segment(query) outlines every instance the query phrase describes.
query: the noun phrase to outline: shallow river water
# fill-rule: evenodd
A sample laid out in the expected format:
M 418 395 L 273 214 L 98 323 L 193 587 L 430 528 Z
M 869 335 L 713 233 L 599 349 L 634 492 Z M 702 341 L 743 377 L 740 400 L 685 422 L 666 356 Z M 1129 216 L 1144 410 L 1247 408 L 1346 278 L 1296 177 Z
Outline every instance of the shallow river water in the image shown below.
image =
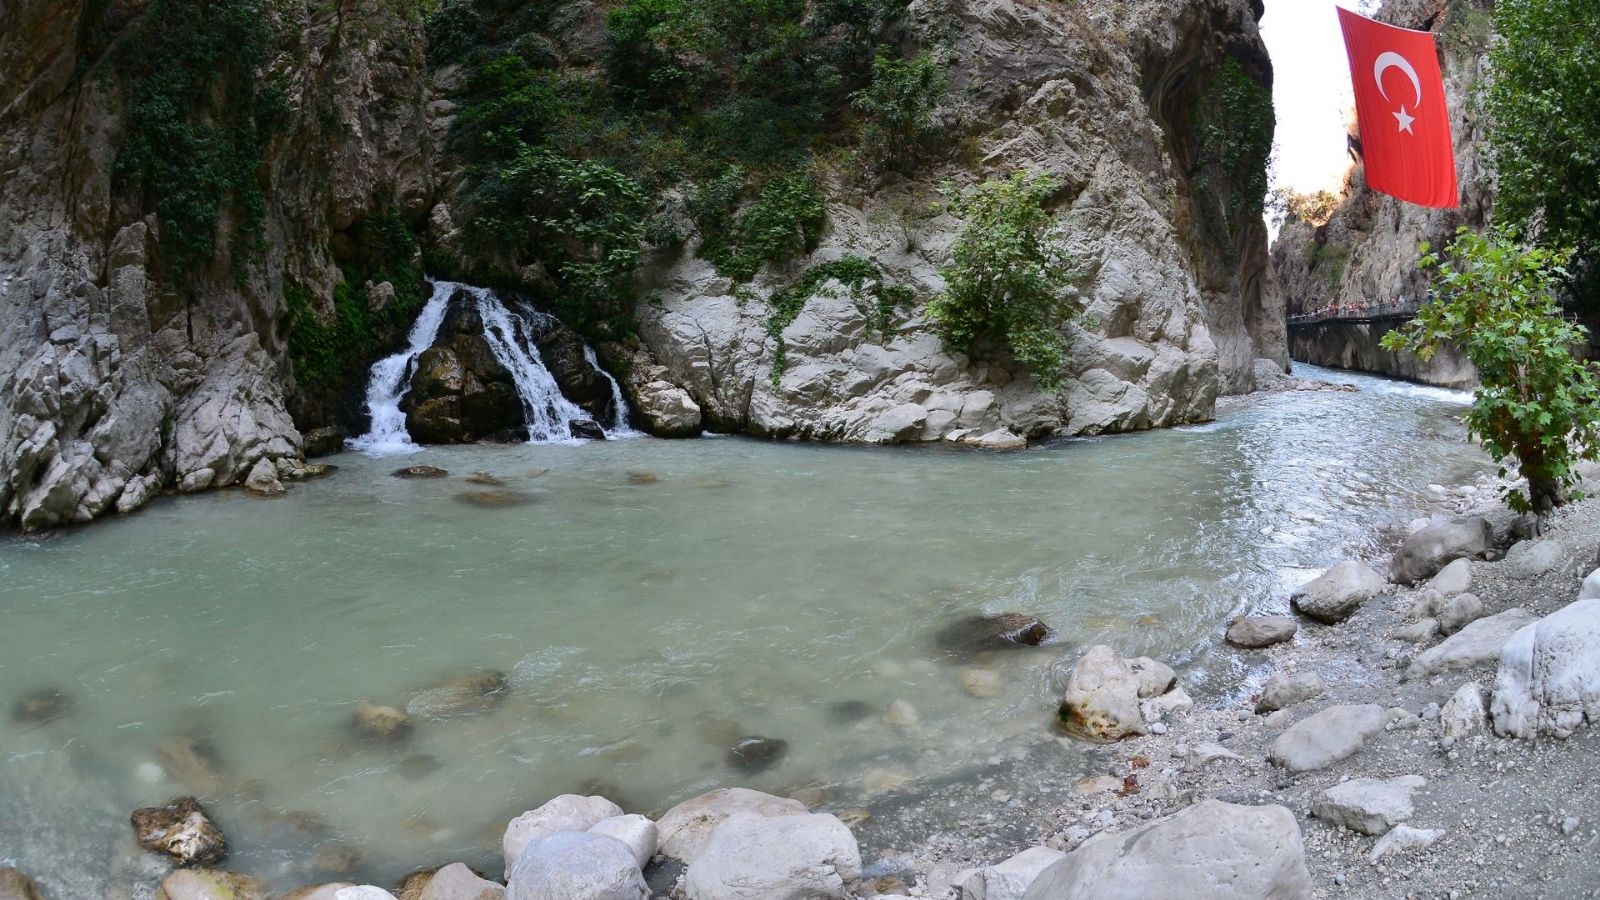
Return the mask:
M 713 787 L 740 784 L 780 793 L 822 783 L 847 807 L 968 767 L 1012 743 L 1039 740 L 1055 708 L 1050 664 L 1098 641 L 1174 663 L 1202 699 L 1248 664 L 1216 646 L 1222 626 L 1242 609 L 1284 609 L 1292 586 L 1370 541 L 1378 528 L 1408 519 L 1431 484 L 1473 475 L 1485 465 L 1457 425 L 1466 395 L 1309 369 L 1302 372 L 1360 384 L 1360 393 L 1291 393 L 1238 401 L 1213 424 L 995 453 L 936 448 L 849 448 L 718 438 L 674 442 L 640 439 L 578 445 L 438 448 L 403 457 L 337 456 L 338 473 L 266 501 L 235 491 L 160 501 L 134 517 L 40 538 L 0 536 L 0 857 L 16 861 L 59 896 L 103 896 L 138 864 L 126 818 L 133 808 L 196 792 L 230 833 L 233 868 L 301 884 L 354 864 L 357 876 L 390 880 L 410 869 L 460 858 L 492 870 L 504 821 L 562 791 L 600 791 L 647 813 Z M 349 726 L 354 705 L 367 701 L 404 707 L 416 692 L 483 669 L 506 673 L 510 691 L 490 712 L 442 719 L 419 716 L 410 737 L 388 745 L 364 739 Z M 969 615 L 1007 611 L 1035 614 L 1053 630 L 1046 648 L 971 656 L 940 636 Z M 788 742 L 777 764 L 754 774 L 730 767 L 726 749 L 747 734 Z M 12 704 L 39 689 L 62 691 L 67 711 L 48 723 L 13 722 Z M 966 668 L 997 673 L 1000 696 L 977 698 L 962 688 Z M 450 478 L 404 481 L 387 473 L 410 463 L 445 467 Z M 486 488 L 463 478 L 481 469 L 506 482 Z

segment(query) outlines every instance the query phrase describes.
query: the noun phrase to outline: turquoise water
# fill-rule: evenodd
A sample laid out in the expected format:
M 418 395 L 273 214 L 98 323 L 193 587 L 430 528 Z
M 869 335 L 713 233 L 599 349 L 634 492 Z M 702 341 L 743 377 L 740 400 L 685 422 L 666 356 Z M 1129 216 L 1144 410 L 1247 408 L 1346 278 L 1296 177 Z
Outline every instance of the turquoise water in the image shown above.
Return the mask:
M 949 448 L 861 448 L 771 443 L 727 437 L 675 442 L 643 439 L 582 445 L 437 448 L 404 457 L 335 456 L 339 472 L 267 501 L 237 491 L 163 500 L 136 516 L 41 538 L 0 537 L 0 851 L 62 896 L 102 896 L 135 866 L 126 816 L 133 808 L 196 792 L 231 834 L 233 867 L 296 884 L 322 877 L 306 869 L 318 849 L 331 870 L 353 849 L 358 873 L 374 880 L 457 859 L 492 866 L 505 820 L 563 791 L 600 790 L 645 813 L 716 786 L 740 784 L 777 792 L 827 784 L 845 806 L 864 803 L 1044 735 L 1056 700 L 1050 664 L 1097 642 L 1171 661 L 1199 688 L 1225 684 L 1246 662 L 1216 647 L 1222 625 L 1245 608 L 1280 609 L 1298 581 L 1371 542 L 1378 527 L 1408 520 L 1428 485 L 1481 472 L 1485 459 L 1461 439 L 1462 394 L 1322 372 L 1362 385 L 1361 393 L 1299 393 L 1250 398 L 1208 425 L 990 454 Z M 415 692 L 482 669 L 505 673 L 510 691 L 488 713 L 417 721 L 409 738 L 390 745 L 365 739 L 349 725 L 353 706 L 366 701 L 403 707 Z M 1053 630 L 1048 647 L 971 658 L 939 643 L 940 630 L 969 615 L 1015 610 L 1038 616 Z M 753 774 L 728 765 L 728 745 L 747 734 L 787 741 L 778 764 Z M 8 715 L 15 700 L 38 689 L 61 690 L 72 706 L 52 723 L 17 724 Z M 1002 686 L 999 696 L 975 698 L 961 686 L 964 668 L 993 668 Z M 402 481 L 387 474 L 402 463 L 443 466 L 447 479 Z M 205 765 L 186 765 L 171 749 L 180 737 Z M 472 471 L 492 472 L 503 487 L 467 484 Z

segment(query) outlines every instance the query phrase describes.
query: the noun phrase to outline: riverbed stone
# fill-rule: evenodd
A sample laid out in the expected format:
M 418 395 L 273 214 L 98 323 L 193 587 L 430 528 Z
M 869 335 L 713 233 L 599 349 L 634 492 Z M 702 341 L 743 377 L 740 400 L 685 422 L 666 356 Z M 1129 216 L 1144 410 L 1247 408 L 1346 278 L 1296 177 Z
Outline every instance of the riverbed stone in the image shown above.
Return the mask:
M 1409 610 L 1408 617 L 1415 620 L 1430 618 L 1437 619 L 1447 602 L 1447 598 L 1442 594 L 1430 588 L 1424 588 L 1417 596 Z
M 485 671 L 463 675 L 417 692 L 406 702 L 405 711 L 408 715 L 426 718 L 441 719 L 472 715 L 490 711 L 498 707 L 510 693 L 509 682 L 505 672 Z
M 1371 862 L 1376 863 L 1386 856 L 1395 853 L 1413 852 L 1429 848 L 1445 834 L 1445 830 L 1417 828 L 1403 823 L 1397 825 L 1381 837 L 1375 844 L 1369 856 Z
M 1410 794 L 1426 784 L 1426 779 L 1415 775 L 1406 775 L 1390 779 L 1356 778 L 1342 782 L 1322 792 L 1312 804 L 1312 811 L 1319 819 L 1367 835 L 1381 835 L 1412 816 L 1414 809 Z
M 1563 562 L 1564 552 L 1560 544 L 1550 540 L 1542 541 L 1521 541 L 1512 546 L 1507 552 L 1503 562 L 1508 574 L 1515 579 L 1528 579 L 1554 569 Z
M 1440 632 L 1440 625 L 1438 619 L 1429 617 L 1402 627 L 1391 632 L 1391 636 L 1395 639 L 1415 643 L 1423 643 L 1431 640 Z
M 342 887 L 334 892 L 334 900 L 397 900 L 393 894 L 383 888 L 373 885 L 355 885 L 347 887 Z
M 656 824 L 646 817 L 638 814 L 629 814 L 605 819 L 590 828 L 588 833 L 604 835 L 615 838 L 628 845 L 642 870 L 656 853 L 659 839 L 659 833 Z
M 949 624 L 938 635 L 937 642 L 943 650 L 959 655 L 972 655 L 992 650 L 1039 645 L 1049 636 L 1048 628 L 1039 619 L 1022 613 L 1008 612 L 999 614 L 969 616 Z
M 1292 616 L 1246 616 L 1233 621 L 1225 635 L 1228 643 L 1247 649 L 1258 649 L 1292 640 L 1298 629 L 1298 622 Z
M 447 477 L 449 473 L 444 469 L 437 467 L 425 465 L 416 465 L 399 468 L 393 471 L 392 476 L 404 479 L 426 479 Z
M 1389 719 L 1387 709 L 1376 704 L 1336 705 L 1314 714 L 1290 727 L 1272 743 L 1268 759 L 1275 765 L 1294 773 L 1318 770 L 1349 757 L 1361 749 L 1368 739 L 1382 731 Z
M 1569 737 L 1586 721 L 1592 725 L 1600 721 L 1600 599 L 1579 600 L 1519 630 L 1503 645 L 1490 713 L 1495 731 L 1501 735 L 1528 738 L 1539 736 Z
M 60 688 L 46 687 L 33 690 L 16 701 L 12 708 L 12 720 L 20 724 L 29 725 L 43 724 L 57 720 L 70 711 L 72 704 L 72 697 Z
M 745 774 L 755 774 L 766 770 L 779 763 L 788 750 L 788 742 L 784 740 L 760 736 L 749 736 L 739 740 L 728 750 L 725 759 L 729 766 Z
M 1194 704 L 1192 699 L 1183 688 L 1177 687 L 1165 693 L 1140 702 L 1140 713 L 1147 725 L 1164 721 L 1170 717 L 1186 713 L 1192 709 Z
M 0 866 L 0 900 L 42 900 L 35 884 L 28 876 L 15 868 L 7 866 Z
M 1432 577 L 1452 561 L 1474 557 L 1487 551 L 1493 544 L 1493 526 L 1486 518 L 1479 516 L 1467 516 L 1431 524 L 1408 536 L 1393 556 L 1390 567 L 1390 581 L 1407 585 Z
M 1469 591 L 1472 582 L 1470 563 L 1465 559 L 1457 559 L 1444 566 L 1428 583 L 1427 587 L 1446 598 Z
M 169 874 L 161 883 L 155 896 L 155 900 L 266 900 L 269 894 L 269 886 L 259 879 L 246 875 L 216 870 L 180 869 Z M 341 896 L 338 900 L 347 900 Z
M 976 667 L 970 667 L 960 670 L 959 679 L 965 692 L 971 696 L 982 699 L 998 697 L 1003 693 L 1004 684 L 1000 673 L 993 669 Z
M 715 790 L 680 803 L 669 810 L 656 821 L 659 834 L 659 853 L 692 863 L 704 848 L 714 830 L 730 816 L 741 813 L 770 817 L 805 815 L 809 810 L 799 801 L 744 788 L 728 788 Z
M 404 711 L 391 706 L 367 702 L 355 706 L 351 716 L 351 724 L 358 733 L 367 739 L 386 744 L 399 744 L 410 738 L 413 728 L 413 718 Z
M 1279 672 L 1270 677 L 1264 686 L 1255 708 L 1256 713 L 1261 714 L 1275 712 L 1320 696 L 1326 689 L 1326 684 L 1321 676 L 1313 672 L 1305 672 L 1292 674 Z
M 1477 682 L 1469 681 L 1460 686 L 1441 710 L 1440 719 L 1441 731 L 1444 736 L 1458 739 L 1482 732 L 1486 724 L 1486 704 L 1482 691 Z
M 1501 613 L 1471 622 L 1441 643 L 1418 654 L 1406 671 L 1406 680 L 1415 680 L 1446 672 L 1465 670 L 1491 663 L 1500 657 L 1501 649 L 1517 630 L 1537 620 L 1535 615 L 1521 608 L 1512 608 Z
M 862 877 L 862 864 L 857 842 L 847 827 L 835 816 L 823 814 L 771 817 L 750 813 L 735 813 L 716 827 L 702 851 L 689 866 L 683 883 L 685 900 L 843 900 Z
M 1483 617 L 1485 611 L 1482 603 L 1478 597 L 1471 593 L 1462 593 L 1450 598 L 1438 615 L 1438 622 L 1441 632 L 1447 635 L 1456 633 L 1468 624 Z
M 169 856 L 181 866 L 209 866 L 220 862 L 227 852 L 227 843 L 223 833 L 194 797 L 179 797 L 162 806 L 136 809 L 130 817 L 136 841 L 147 850 Z
M 528 845 L 546 836 L 561 832 L 584 832 L 605 819 L 625 815 L 624 810 L 605 797 L 563 794 L 530 811 L 526 811 L 509 822 L 502 836 L 502 852 L 508 878 L 511 869 Z
M 648 900 L 650 893 L 631 849 L 621 841 L 605 835 L 571 831 L 559 831 L 541 837 L 529 843 L 509 868 L 505 900 Z
M 1291 594 L 1291 606 L 1302 614 L 1325 624 L 1333 624 L 1344 620 L 1384 588 L 1383 577 L 1357 560 L 1345 560 Z
M 1141 900 L 1238 900 L 1242 898 L 1311 898 L 1312 888 L 1299 827 L 1292 812 L 1278 805 L 1244 806 L 1207 799 L 1180 812 L 1122 833 L 1096 835 L 1040 874 L 1024 896 L 1024 900 L 1065 900 L 1069 898 L 1134 898 Z
M 1139 704 L 1141 687 L 1140 677 L 1127 662 L 1106 645 L 1096 645 L 1077 661 L 1071 671 L 1060 705 L 1059 720 L 1072 733 L 1091 740 L 1108 742 L 1147 733 Z
M 1031 885 L 1046 868 L 1066 857 L 1064 852 L 1047 847 L 1031 847 L 998 864 L 965 872 L 958 876 L 959 900 L 1021 900 Z

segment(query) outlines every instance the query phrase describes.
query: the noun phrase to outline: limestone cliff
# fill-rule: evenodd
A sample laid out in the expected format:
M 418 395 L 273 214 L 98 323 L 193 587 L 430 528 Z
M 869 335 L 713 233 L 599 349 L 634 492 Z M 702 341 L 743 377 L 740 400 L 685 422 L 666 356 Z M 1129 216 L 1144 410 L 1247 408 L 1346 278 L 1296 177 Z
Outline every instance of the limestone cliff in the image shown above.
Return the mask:
M 536 291 L 550 286 L 536 266 L 513 270 L 462 249 L 466 164 L 449 141 L 458 73 L 429 63 L 419 5 L 370 0 L 187 3 L 183 0 L 18 0 L 0 8 L 0 521 L 38 529 L 136 509 L 165 489 L 198 490 L 240 483 L 263 457 L 291 469 L 306 430 L 336 422 L 360 427 L 348 403 L 372 358 L 390 347 L 421 289 L 422 259 L 451 262 L 459 277 Z M 1262 169 L 1236 144 L 1270 133 L 1270 117 L 1232 134 L 1229 102 L 1270 88 L 1271 69 L 1255 26 L 1261 7 L 1246 0 L 978 1 L 948 4 L 916 0 L 907 11 L 907 38 L 936 42 L 950 53 L 950 90 L 939 112 L 947 151 L 918 173 L 871 184 L 825 167 L 826 229 L 808 257 L 767 267 L 742 291 L 696 256 L 697 240 L 648 255 L 639 268 L 638 339 L 605 346 L 610 362 L 626 365 L 635 404 L 672 419 L 662 431 L 692 432 L 695 405 L 711 429 L 833 440 L 894 441 L 1001 435 L 996 440 L 1156 427 L 1210 417 L 1218 393 L 1250 389 L 1255 357 L 1286 363 L 1282 313 L 1252 195 Z M 962 185 L 1020 169 L 1050 172 L 1065 186 L 1053 202 L 1089 316 L 1078 324 L 1065 387 L 1057 396 L 1039 390 L 999 345 L 964 354 L 947 351 L 925 322 L 926 301 L 943 287 L 938 270 L 962 222 L 929 209 L 943 180 Z M 151 78 L 184 69 L 149 57 L 153 16 L 259 9 L 265 43 L 261 65 L 200 66 L 189 109 L 163 131 L 149 128 Z M 792 285 L 810 265 L 847 254 L 867 256 L 914 293 L 880 329 L 838 284 L 824 285 L 783 333 L 789 364 L 776 381 L 762 297 Z M 539 51 L 592 71 L 605 42 L 605 2 L 541 4 L 553 35 Z M 139 146 L 160 162 L 204 177 L 138 180 Z M 197 224 L 176 219 L 192 190 L 224 199 Z M 214 138 L 243 122 L 256 128 L 216 150 Z M 187 140 L 210 154 L 198 168 L 180 152 Z M 238 96 L 261 107 L 241 113 Z
M 1377 18 L 1408 28 L 1436 31 L 1442 49 L 1447 104 L 1453 115 L 1452 129 L 1461 194 L 1459 210 L 1432 210 L 1401 202 L 1367 188 L 1359 164 L 1349 174 L 1343 198 L 1325 221 L 1287 221 L 1273 246 L 1272 257 L 1290 316 L 1330 307 L 1421 298 L 1427 291 L 1427 277 L 1417 267 L 1420 243 L 1444 246 L 1460 225 L 1479 227 L 1486 223 L 1492 201 L 1492 181 L 1480 153 L 1483 131 L 1473 99 L 1474 88 L 1485 75 L 1490 3 L 1486 0 L 1394 0 L 1385 4 Z M 1476 371 L 1460 354 L 1448 348 L 1426 363 L 1409 354 L 1395 354 L 1377 347 L 1388 326 L 1334 324 L 1295 327 L 1290 337 L 1291 353 L 1297 360 L 1388 375 L 1448 386 L 1468 386 L 1476 383 Z

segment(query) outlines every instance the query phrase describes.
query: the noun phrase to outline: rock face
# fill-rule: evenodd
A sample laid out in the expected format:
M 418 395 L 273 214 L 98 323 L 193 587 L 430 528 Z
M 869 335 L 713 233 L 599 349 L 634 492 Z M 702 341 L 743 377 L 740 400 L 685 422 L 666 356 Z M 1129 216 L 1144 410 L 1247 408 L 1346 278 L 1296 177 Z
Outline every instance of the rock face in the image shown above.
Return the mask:
M 420 355 L 401 406 L 406 415 L 406 427 L 413 440 L 426 444 L 464 443 L 490 437 L 512 440 L 526 437 L 526 416 L 511 372 L 496 359 L 484 335 L 484 323 L 473 296 L 461 290 L 451 298 L 435 344 Z
M 1473 557 L 1489 549 L 1493 542 L 1493 528 L 1486 518 L 1472 516 L 1431 524 L 1408 536 L 1393 556 L 1390 567 L 1390 579 L 1396 583 L 1409 585 L 1433 576 L 1454 560 Z
M 1518 631 L 1503 645 L 1490 712 L 1494 728 L 1499 734 L 1527 738 L 1543 735 L 1567 738 L 1586 722 L 1600 721 L 1600 599 L 1580 600 Z
M 1343 782 L 1323 792 L 1313 803 L 1312 810 L 1317 817 L 1331 823 L 1367 835 L 1382 835 L 1413 815 L 1412 792 L 1427 783 L 1425 779 L 1412 775 L 1388 779 L 1358 778 Z
M 1331 624 L 1342 621 L 1354 613 L 1357 608 L 1382 590 L 1385 581 L 1382 577 L 1358 561 L 1348 560 L 1335 566 L 1322 575 L 1298 589 L 1291 597 L 1291 603 L 1296 610 L 1320 622 Z
M 208 866 L 220 862 L 227 852 L 227 844 L 223 833 L 209 818 L 198 802 L 192 796 L 173 800 L 165 806 L 138 809 L 130 816 L 137 842 L 145 849 L 168 856 L 182 866 Z
M 648 900 L 650 893 L 632 853 L 627 845 L 612 837 L 563 830 L 530 842 L 510 867 L 505 900 Z
M 1313 715 L 1293 725 L 1275 740 L 1268 752 L 1271 763 L 1294 773 L 1317 770 L 1349 757 L 1359 750 L 1367 740 L 1381 731 L 1388 720 L 1388 711 L 1376 704 L 1334 706 Z
M 1083 900 L 1100 897 L 1124 897 L 1145 900 L 1232 900 L 1249 897 L 1294 900 L 1313 896 L 1299 828 L 1292 812 L 1281 806 L 1249 807 L 1208 800 L 1129 832 L 1096 836 L 1044 871 L 1025 894 L 1023 900 Z
M 1348 177 L 1344 195 L 1327 219 L 1286 221 L 1271 252 L 1291 316 L 1337 305 L 1347 308 L 1376 301 L 1417 300 L 1427 295 L 1427 276 L 1417 268 L 1419 243 L 1443 247 L 1461 224 L 1479 228 L 1487 221 L 1492 200 L 1490 182 L 1479 154 L 1484 137 L 1480 118 L 1458 114 L 1451 125 L 1462 192 L 1460 209 L 1432 210 L 1406 204 L 1369 189 L 1359 164 Z M 1477 383 L 1476 371 L 1455 348 L 1446 348 L 1426 363 L 1411 354 L 1395 354 L 1379 349 L 1378 342 L 1394 323 L 1357 324 L 1334 322 L 1290 327 L 1290 352 L 1296 360 L 1381 374 L 1450 387 L 1468 387 Z M 1383 4 L 1377 18 L 1406 28 L 1437 31 L 1457 25 L 1458 17 L 1481 15 L 1489 0 L 1446 3 L 1441 0 L 1392 0 Z M 1445 49 L 1445 94 L 1451 110 L 1468 110 L 1474 88 L 1486 71 L 1485 46 L 1458 38 L 1440 43 Z M 1469 33 L 1471 28 L 1452 28 L 1456 35 Z
M 1475 620 L 1441 643 L 1417 655 L 1405 673 L 1406 679 L 1419 679 L 1443 672 L 1469 669 L 1492 662 L 1499 658 L 1506 643 L 1518 630 L 1535 621 L 1537 617 L 1523 609 L 1514 608 L 1495 615 Z
M 835 816 L 822 814 L 770 817 L 749 813 L 735 813 L 716 827 L 706 845 L 690 865 L 684 881 L 685 900 L 844 900 L 861 877 L 861 859 L 855 837 Z

